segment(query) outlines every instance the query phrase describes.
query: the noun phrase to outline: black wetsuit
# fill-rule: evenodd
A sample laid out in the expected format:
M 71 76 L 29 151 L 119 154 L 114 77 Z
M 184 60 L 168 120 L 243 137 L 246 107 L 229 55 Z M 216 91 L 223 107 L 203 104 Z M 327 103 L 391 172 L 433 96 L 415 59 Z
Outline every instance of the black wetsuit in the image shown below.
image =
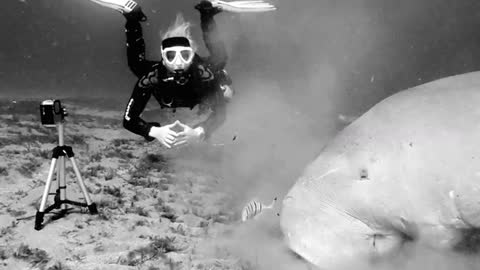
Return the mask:
M 162 108 L 168 108 L 187 107 L 191 109 L 198 104 L 207 105 L 212 111 L 208 119 L 192 128 L 199 126 L 204 128 L 206 138 L 225 121 L 225 107 L 226 103 L 220 85 L 230 85 L 231 81 L 224 69 L 227 59 L 226 49 L 223 43 L 219 38 L 219 34 L 212 13 L 200 11 L 201 16 L 201 27 L 206 46 L 210 53 L 209 57 L 201 57 L 196 54 L 189 69 L 180 77 L 168 71 L 161 61 L 150 61 L 145 59 L 145 46 L 139 19 L 127 17 L 126 28 L 128 64 L 131 70 L 139 79 L 135 85 L 124 114 L 123 126 L 130 131 L 144 137 L 150 141 L 154 139 L 148 135 L 152 126 L 160 126 L 160 123 L 150 123 L 143 120 L 140 116 L 151 96 L 153 95 Z

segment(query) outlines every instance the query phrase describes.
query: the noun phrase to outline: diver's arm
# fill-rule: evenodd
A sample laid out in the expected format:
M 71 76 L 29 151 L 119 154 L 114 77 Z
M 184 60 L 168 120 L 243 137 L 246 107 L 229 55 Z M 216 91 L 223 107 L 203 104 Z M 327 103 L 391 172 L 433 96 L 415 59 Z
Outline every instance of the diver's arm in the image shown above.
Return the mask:
M 214 19 L 214 15 L 221 11 L 220 9 L 213 7 L 209 1 L 203 1 L 194 7 L 200 11 L 201 26 L 203 37 L 205 44 L 210 54 L 208 62 L 211 64 L 211 68 L 216 72 L 224 68 L 226 64 L 228 58 L 224 42 L 220 37 L 217 25 Z
M 125 110 L 123 121 L 123 126 L 128 130 L 138 135 L 145 137 L 148 141 L 152 141 L 154 138 L 149 136 L 150 129 L 154 126 L 161 126 L 157 123 L 148 123 L 140 117 L 141 114 L 145 108 L 147 103 L 151 96 L 151 91 L 150 82 L 152 77 L 147 76 L 152 74 L 150 72 L 149 74 L 141 78 L 135 86 L 133 92 Z
M 132 72 L 138 77 L 143 76 L 152 66 L 156 62 L 145 60 L 145 43 L 143 37 L 142 28 L 140 22 L 146 20 L 146 18 L 138 5 L 131 12 L 123 14 L 127 21 L 125 25 L 127 57 L 128 65 Z

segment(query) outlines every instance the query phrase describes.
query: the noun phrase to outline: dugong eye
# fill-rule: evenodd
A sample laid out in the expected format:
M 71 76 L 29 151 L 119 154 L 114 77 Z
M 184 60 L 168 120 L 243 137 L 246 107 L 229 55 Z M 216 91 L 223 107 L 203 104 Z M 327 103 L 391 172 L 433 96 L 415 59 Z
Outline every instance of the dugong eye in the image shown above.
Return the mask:
M 363 167 L 360 171 L 360 180 L 369 180 L 368 175 L 368 170 L 364 168 Z

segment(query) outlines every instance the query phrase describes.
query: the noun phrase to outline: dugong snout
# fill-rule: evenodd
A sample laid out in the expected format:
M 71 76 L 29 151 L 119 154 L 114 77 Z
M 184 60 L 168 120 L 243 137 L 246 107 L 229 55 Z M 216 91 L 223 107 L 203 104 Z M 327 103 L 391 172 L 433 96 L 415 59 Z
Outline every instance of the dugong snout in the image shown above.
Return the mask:
M 330 269 L 347 265 L 354 260 L 356 264 L 368 264 L 371 260 L 386 254 L 399 247 L 403 240 L 400 235 L 386 231 L 382 231 L 377 228 L 372 228 L 366 223 L 345 209 L 321 196 L 303 185 L 295 185 L 284 198 L 280 223 L 287 245 L 295 252 L 313 264 Z

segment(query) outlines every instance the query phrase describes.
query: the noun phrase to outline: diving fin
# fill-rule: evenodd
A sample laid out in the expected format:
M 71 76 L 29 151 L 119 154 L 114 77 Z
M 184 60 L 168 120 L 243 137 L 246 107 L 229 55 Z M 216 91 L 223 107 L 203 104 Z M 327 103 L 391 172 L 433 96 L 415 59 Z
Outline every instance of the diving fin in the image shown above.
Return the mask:
M 113 9 L 118 11 L 122 13 L 128 13 L 132 11 L 137 5 L 138 4 L 134 1 L 130 0 L 89 0 L 91 1 L 101 5 L 105 7 Z
M 212 0 L 211 2 L 214 7 L 218 7 L 225 11 L 236 13 L 253 12 L 264 12 L 276 10 L 275 6 L 262 0 L 250 0 L 230 1 Z

